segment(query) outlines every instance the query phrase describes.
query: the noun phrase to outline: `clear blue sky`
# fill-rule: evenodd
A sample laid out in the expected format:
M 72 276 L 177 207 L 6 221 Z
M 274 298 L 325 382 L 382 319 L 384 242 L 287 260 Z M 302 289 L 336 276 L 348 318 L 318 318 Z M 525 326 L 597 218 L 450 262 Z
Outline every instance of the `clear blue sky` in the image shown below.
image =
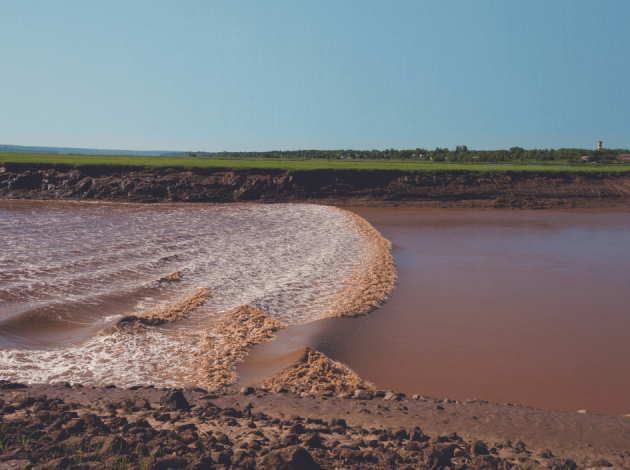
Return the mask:
M 431 148 L 465 145 L 472 149 L 593 147 L 602 139 L 606 148 L 630 148 L 630 0 L 428 1 L 180 1 L 26 1 L 0 0 L 0 144 L 109 148 L 226 151 L 246 150 Z

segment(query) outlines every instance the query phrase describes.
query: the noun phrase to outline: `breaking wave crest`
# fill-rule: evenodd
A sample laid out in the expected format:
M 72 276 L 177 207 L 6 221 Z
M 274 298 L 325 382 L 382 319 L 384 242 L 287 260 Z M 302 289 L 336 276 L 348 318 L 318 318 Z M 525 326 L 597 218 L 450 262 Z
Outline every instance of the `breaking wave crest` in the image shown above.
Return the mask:
M 123 386 L 150 383 L 160 386 L 196 385 L 211 389 L 230 384 L 235 380 L 234 366 L 253 345 L 273 338 L 273 332 L 287 325 L 308 323 L 325 317 L 363 315 L 384 302 L 395 285 L 396 276 L 390 243 L 363 219 L 347 211 L 329 207 L 298 204 L 268 205 L 155 205 L 19 202 L 5 202 L 0 208 L 0 288 L 0 377 L 25 382 L 67 382 L 93 385 L 114 384 Z

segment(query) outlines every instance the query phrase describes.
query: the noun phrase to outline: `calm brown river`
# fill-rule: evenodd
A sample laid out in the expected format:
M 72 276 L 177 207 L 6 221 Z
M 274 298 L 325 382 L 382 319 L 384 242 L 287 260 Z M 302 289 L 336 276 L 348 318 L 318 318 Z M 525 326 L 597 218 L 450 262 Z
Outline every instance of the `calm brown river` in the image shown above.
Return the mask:
M 630 413 L 630 285 L 630 214 L 535 211 L 431 211 L 353 208 L 393 243 L 393 254 L 398 266 L 398 285 L 388 303 L 368 317 L 326 320 L 296 327 L 279 334 L 277 342 L 258 346 L 240 370 L 250 378 L 273 367 L 258 367 L 261 362 L 306 344 L 347 365 L 378 388 L 451 399 L 479 398 L 498 403 L 510 403 L 571 411 L 582 410 L 617 415 Z

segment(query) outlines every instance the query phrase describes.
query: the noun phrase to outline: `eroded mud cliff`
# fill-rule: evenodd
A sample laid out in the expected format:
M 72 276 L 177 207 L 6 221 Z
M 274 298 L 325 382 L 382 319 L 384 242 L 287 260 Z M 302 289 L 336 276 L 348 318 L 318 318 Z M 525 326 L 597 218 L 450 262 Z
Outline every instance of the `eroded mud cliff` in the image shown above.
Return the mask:
M 609 175 L 585 173 L 512 173 L 482 174 L 464 171 L 407 173 L 401 171 L 325 170 L 299 171 L 287 174 L 279 170 L 212 170 L 160 172 L 123 170 L 110 168 L 58 169 L 44 169 L 22 165 L 7 165 L 0 167 L 0 199 L 75 199 L 138 202 L 211 202 L 218 203 L 241 202 L 305 202 L 341 205 L 409 205 L 431 207 L 541 208 L 630 207 L 630 176 Z

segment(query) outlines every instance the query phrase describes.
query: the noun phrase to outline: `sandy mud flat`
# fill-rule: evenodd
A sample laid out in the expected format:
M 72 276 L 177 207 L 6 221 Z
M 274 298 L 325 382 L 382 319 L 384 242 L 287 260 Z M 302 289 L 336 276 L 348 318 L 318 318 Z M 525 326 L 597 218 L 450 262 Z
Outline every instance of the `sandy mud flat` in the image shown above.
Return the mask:
M 407 396 L 390 392 L 370 392 L 359 389 L 350 394 L 312 393 L 296 388 L 245 388 L 239 391 L 222 390 L 211 394 L 202 390 L 159 389 L 138 386 L 127 389 L 112 387 L 85 388 L 78 385 L 22 385 L 3 381 L 0 385 L 1 427 L 0 468 L 70 468 L 74 469 L 125 468 L 159 469 L 176 468 L 200 469 L 257 468 L 281 469 L 386 468 L 458 469 L 569 468 L 630 468 L 630 418 L 549 411 L 511 405 L 494 405 L 481 400 L 447 403 L 429 397 Z

